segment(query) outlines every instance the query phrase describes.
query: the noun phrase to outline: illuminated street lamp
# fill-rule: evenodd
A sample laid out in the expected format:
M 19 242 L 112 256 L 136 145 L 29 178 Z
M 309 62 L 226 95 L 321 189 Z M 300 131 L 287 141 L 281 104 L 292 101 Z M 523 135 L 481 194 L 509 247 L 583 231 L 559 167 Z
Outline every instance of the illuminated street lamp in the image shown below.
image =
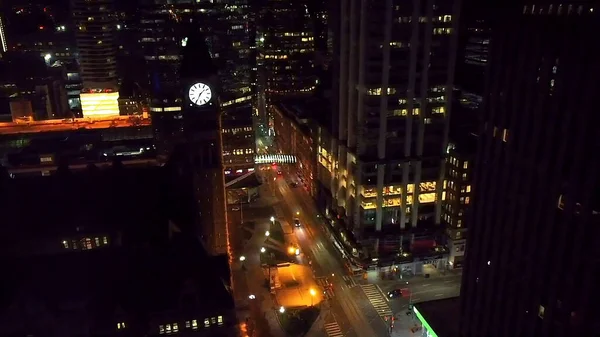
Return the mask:
M 296 256 L 300 255 L 300 249 L 298 248 L 295 249 L 295 254 Z
M 279 308 L 279 312 L 282 314 L 285 312 L 285 308 L 282 306 Z
M 254 299 L 257 297 L 255 295 L 251 294 L 250 296 L 249 294 L 249 299 Z
M 314 306 L 314 298 L 316 294 L 316 292 L 312 287 L 309 291 L 309 292 L 311 296 L 311 306 Z
M 270 232 L 268 230 L 265 232 L 265 236 L 269 237 L 270 236 Z
M 265 253 L 266 250 L 265 247 L 261 247 L 260 251 L 261 253 Z
M 296 248 L 292 246 L 288 247 L 288 252 L 291 256 L 292 255 L 296 252 Z
M 239 260 L 242 262 L 244 262 L 246 259 L 246 257 L 244 256 L 240 256 Z
M 271 215 L 270 220 L 274 225 L 275 218 L 276 217 L 272 216 Z

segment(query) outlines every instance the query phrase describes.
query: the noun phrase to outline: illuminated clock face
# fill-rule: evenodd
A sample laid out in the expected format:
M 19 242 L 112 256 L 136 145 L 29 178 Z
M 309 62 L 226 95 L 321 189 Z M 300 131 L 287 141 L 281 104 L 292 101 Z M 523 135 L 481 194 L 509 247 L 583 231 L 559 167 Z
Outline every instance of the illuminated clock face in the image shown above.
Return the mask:
M 201 106 L 207 103 L 211 100 L 212 94 L 211 90 L 209 86 L 203 83 L 196 83 L 189 88 L 188 94 L 190 101 L 199 106 Z

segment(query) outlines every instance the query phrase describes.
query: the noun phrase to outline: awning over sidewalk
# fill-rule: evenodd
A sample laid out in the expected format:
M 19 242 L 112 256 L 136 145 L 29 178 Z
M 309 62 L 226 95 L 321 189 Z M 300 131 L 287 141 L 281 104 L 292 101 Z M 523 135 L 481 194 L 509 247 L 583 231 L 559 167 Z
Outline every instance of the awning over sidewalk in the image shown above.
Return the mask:
M 235 182 L 227 187 L 227 189 L 231 190 L 232 189 L 253 188 L 257 187 L 261 185 L 261 183 L 255 173 L 252 173 L 240 180 Z M 230 182 L 234 180 L 235 179 L 231 179 Z

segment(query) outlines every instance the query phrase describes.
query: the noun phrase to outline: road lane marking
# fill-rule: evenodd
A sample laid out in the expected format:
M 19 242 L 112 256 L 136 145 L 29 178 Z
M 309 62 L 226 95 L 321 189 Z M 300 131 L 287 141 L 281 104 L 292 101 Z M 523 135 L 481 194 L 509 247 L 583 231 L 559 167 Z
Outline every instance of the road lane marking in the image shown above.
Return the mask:
M 393 313 L 388 303 L 388 299 L 383 295 L 379 286 L 371 284 L 365 285 L 360 285 L 363 291 L 374 308 L 380 317 L 391 316 Z
M 341 330 L 337 322 L 332 322 L 324 324 L 324 328 L 326 332 L 329 337 L 343 337 L 342 331 Z
M 438 297 L 444 296 L 444 294 L 436 294 L 433 296 Z
M 418 294 L 428 293 L 432 292 L 436 292 L 446 290 L 449 288 L 445 287 L 437 287 L 435 288 L 429 288 L 428 290 L 416 291 L 412 292 L 413 295 Z
M 326 278 L 327 277 L 319 277 L 318 279 L 317 277 L 317 282 L 319 285 L 321 289 L 323 289 L 325 297 L 328 299 L 332 298 L 336 295 L 335 294 L 332 288 L 328 286 L 328 284 Z
M 350 289 L 350 287 L 355 287 L 357 285 L 353 277 L 348 276 L 344 275 L 343 278 L 346 283 Z
M 388 297 L 386 296 L 382 290 L 379 285 L 376 285 L 377 290 L 378 289 L 382 296 L 386 301 L 387 302 L 389 302 L 390 301 Z
M 431 284 L 423 284 L 420 286 L 425 287 L 426 287 L 430 285 Z

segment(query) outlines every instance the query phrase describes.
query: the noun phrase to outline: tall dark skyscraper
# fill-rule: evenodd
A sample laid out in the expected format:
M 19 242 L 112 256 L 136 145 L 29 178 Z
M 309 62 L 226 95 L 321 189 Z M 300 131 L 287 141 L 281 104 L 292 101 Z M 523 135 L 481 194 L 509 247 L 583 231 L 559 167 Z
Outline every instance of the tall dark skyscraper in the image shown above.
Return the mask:
M 81 76 L 83 81 L 84 88 L 116 88 L 117 83 L 115 34 L 116 26 L 113 4 L 113 0 L 72 0 L 72 10 L 75 23 L 77 47 L 80 57 Z
M 600 161 L 595 154 L 598 150 L 598 127 L 595 104 L 600 87 L 596 76 L 600 71 L 600 60 L 590 51 L 599 45 L 596 33 L 600 27 L 597 1 L 532 4 L 528 1 L 515 1 L 495 7 L 486 90 L 482 104 L 483 121 L 475 170 L 474 193 L 462 290 L 461 327 L 464 336 L 595 336 L 600 334 L 598 319 L 600 308 L 596 299 L 600 292 L 600 265 L 595 257 L 599 254 L 598 237 L 600 233 Z
M 82 112 L 84 117 L 102 117 L 119 115 L 119 98 L 116 61 L 115 31 L 117 27 L 113 0 L 72 0 L 72 13 L 75 24 L 77 49 L 79 54 L 80 73 L 83 84 L 80 95 Z
M 197 30 L 189 35 L 185 48 L 183 51 L 180 71 L 181 76 L 182 123 L 183 133 L 182 142 L 175 146 L 185 150 L 187 157 L 186 163 L 191 170 L 190 175 L 195 198 L 197 202 L 196 226 L 197 234 L 202 237 L 206 250 L 213 255 L 219 255 L 227 252 L 227 235 L 225 201 L 225 193 L 222 156 L 221 123 L 221 111 L 219 105 L 219 91 L 217 73 L 206 45 L 204 36 Z
M 316 78 L 314 67 L 315 47 L 314 34 L 307 6 L 302 1 L 294 0 L 265 0 L 260 15 L 258 27 L 258 40 L 257 44 L 258 56 L 257 60 L 258 68 L 258 85 L 262 88 L 259 92 L 259 102 L 260 110 L 266 104 L 286 97 L 301 96 L 308 96 L 315 90 Z M 261 117 L 265 118 L 264 111 L 260 111 Z

